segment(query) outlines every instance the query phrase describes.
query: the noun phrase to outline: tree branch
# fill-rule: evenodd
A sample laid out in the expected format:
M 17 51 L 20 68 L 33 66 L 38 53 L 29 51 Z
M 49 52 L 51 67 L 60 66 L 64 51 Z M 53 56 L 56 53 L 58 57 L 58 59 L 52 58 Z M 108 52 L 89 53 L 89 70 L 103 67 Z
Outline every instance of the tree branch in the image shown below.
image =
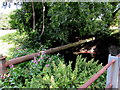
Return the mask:
M 45 25 L 44 24 L 44 19 L 45 15 L 44 17 L 45 11 L 45 9 L 44 0 L 42 0 L 43 13 L 43 26 L 42 31 L 40 35 L 39 40 L 40 40 L 44 32 Z

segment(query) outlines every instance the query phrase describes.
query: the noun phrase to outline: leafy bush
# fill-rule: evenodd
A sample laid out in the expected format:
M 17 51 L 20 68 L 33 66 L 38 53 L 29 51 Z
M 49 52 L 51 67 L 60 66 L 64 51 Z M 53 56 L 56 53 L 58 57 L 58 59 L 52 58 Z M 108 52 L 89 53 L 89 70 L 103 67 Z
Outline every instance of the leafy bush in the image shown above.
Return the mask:
M 71 63 L 73 62 L 69 62 L 69 65 L 65 65 L 63 61 L 59 61 L 59 64 L 58 65 L 54 63 L 54 61 L 52 62 L 51 67 L 44 67 L 43 71 L 36 76 L 33 76 L 32 80 L 31 81 L 31 82 L 26 81 L 27 87 L 32 87 L 36 88 L 34 87 L 41 88 L 79 88 L 80 86 L 80 85 L 84 84 L 87 80 L 91 78 L 91 76 L 97 72 L 102 68 L 102 65 L 97 65 L 97 62 L 95 62 L 92 60 L 88 62 L 87 63 L 85 58 L 81 58 L 81 56 L 78 56 L 76 62 L 77 60 L 76 65 L 74 70 L 72 70 Z M 103 75 L 96 81 L 89 87 L 91 88 L 101 88 L 105 87 L 105 74 Z
M 30 2 L 24 3 L 23 1 L 22 8 L 14 11 L 10 16 L 11 20 L 9 22 L 12 28 L 17 28 L 20 33 L 25 33 L 28 37 L 27 36 L 27 41 L 30 41 L 27 43 L 31 43 L 29 45 L 33 46 L 42 44 L 40 43 L 40 39 L 38 38 L 40 38 L 40 34 L 42 30 L 42 4 L 41 2 L 37 3 L 39 2 L 34 2 L 35 16 L 36 24 L 35 28 L 36 27 L 34 31 L 33 28 L 33 24 L 32 9 L 32 3 Z M 46 5 L 46 9 L 45 13 L 47 11 L 47 7 Z M 45 14 L 45 18 L 46 17 L 47 14 Z M 47 22 L 46 19 L 45 20 L 45 22 Z
M 112 14 L 115 8 L 116 4 L 112 4 L 107 2 L 103 3 L 99 2 L 90 2 L 86 3 L 82 2 L 68 2 L 60 3 L 53 2 L 55 3 L 47 2 L 49 3 L 44 3 L 45 7 L 45 29 L 43 34 L 41 38 L 40 35 L 42 31 L 43 20 L 42 19 L 43 14 L 42 9 L 43 9 L 42 4 L 41 2 L 34 3 L 35 11 L 35 22 L 36 22 L 35 26 L 36 26 L 35 30 L 32 29 L 33 25 L 32 7 L 32 3 L 31 2 L 27 3 L 29 2 L 22 4 L 22 8 L 18 10 L 14 11 L 14 13 L 10 16 L 11 20 L 10 22 L 11 26 L 17 28 L 21 33 L 25 32 L 26 35 L 27 33 L 28 38 L 31 42 L 29 43 L 33 46 L 36 42 L 36 45 L 40 45 L 41 43 L 41 42 L 46 44 L 46 43 L 50 46 L 55 45 L 53 46 L 58 46 L 58 42 L 59 44 L 59 45 L 77 41 L 80 39 L 88 38 L 92 36 L 99 36 L 109 34 L 108 26 L 111 22 Z M 49 41 L 49 45 L 48 43 Z
M 59 56 L 53 56 L 55 55 L 49 56 L 51 55 L 46 55 L 43 53 L 44 54 L 37 56 L 39 57 L 34 57 L 34 60 L 22 63 L 15 66 L 14 65 L 10 65 L 9 74 L 6 76 L 4 76 L 8 78 L 4 79 L 1 85 L 3 86 L 1 87 L 8 87 L 6 88 L 11 87 L 22 87 L 26 86 L 25 82 L 26 78 L 27 80 L 31 80 L 31 79 L 33 76 L 38 74 L 41 73 L 42 69 L 43 71 L 43 67 L 48 66 L 49 66 L 50 62 L 51 64 L 53 60 L 54 61 L 57 63 L 57 61 L 59 58 Z
M 10 77 L 8 77 L 1 83 L 3 84 L 2 87 L 7 87 L 7 88 L 11 87 L 28 88 L 78 88 L 83 84 L 89 79 L 97 72 L 102 68 L 102 67 L 101 63 L 100 65 L 97 64 L 97 60 L 96 62 L 93 60 L 87 62 L 85 58 L 83 58 L 80 56 L 77 57 L 76 62 L 75 68 L 76 69 L 72 70 L 72 65 L 71 67 L 72 62 L 69 62 L 69 65 L 66 65 L 63 60 L 64 59 L 59 58 L 59 56 L 53 55 L 52 56 L 43 54 L 35 58 L 34 59 L 33 61 L 29 62 L 22 63 L 13 68 L 11 68 L 9 73 L 10 75 Z M 89 88 L 101 88 L 105 87 L 105 75 L 107 74 L 104 74 L 100 76 Z

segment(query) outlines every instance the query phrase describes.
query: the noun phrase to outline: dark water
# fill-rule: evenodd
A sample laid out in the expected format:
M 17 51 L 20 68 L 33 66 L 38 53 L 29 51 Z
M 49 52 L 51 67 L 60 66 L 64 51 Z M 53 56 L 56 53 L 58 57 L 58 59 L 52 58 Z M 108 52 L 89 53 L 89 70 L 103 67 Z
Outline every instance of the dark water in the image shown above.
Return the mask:
M 96 44 L 96 49 L 95 50 L 96 54 L 94 56 L 88 53 L 79 54 L 80 56 L 81 54 L 84 59 L 85 57 L 87 61 L 89 61 L 94 58 L 95 61 L 99 60 L 97 61 L 99 61 L 98 64 L 99 64 L 103 63 L 101 64 L 106 65 L 108 62 L 108 57 L 109 53 L 108 48 L 109 47 L 108 44 L 103 43 L 99 42 L 101 43 Z M 63 57 L 64 55 L 65 63 L 67 63 L 68 65 L 69 61 L 72 61 L 74 63 L 72 64 L 73 68 L 74 68 L 76 61 L 77 55 L 73 54 L 73 50 L 74 51 L 76 50 L 67 49 L 69 50 L 62 51 L 61 54 Z
M 60 53 L 63 57 L 64 55 L 65 63 L 69 63 L 69 61 L 72 61 L 73 63 L 73 68 L 74 68 L 77 56 L 77 55 L 73 54 L 73 52 L 79 50 L 83 47 L 87 47 L 85 46 L 88 45 L 88 47 L 95 46 L 96 46 L 95 50 L 96 54 L 95 53 L 94 57 L 90 54 L 85 53 L 83 54 L 78 54 L 81 55 L 82 55 L 83 58 L 87 58 L 87 62 L 88 61 L 94 58 L 94 62 L 95 61 L 99 60 L 97 61 L 99 61 L 98 64 L 99 64 L 103 63 L 101 64 L 106 65 L 108 63 L 108 59 L 109 53 L 110 55 L 109 48 L 110 46 L 115 44 L 115 46 L 119 44 L 119 41 L 112 37 L 111 38 L 107 37 L 103 38 L 105 39 L 97 39 L 93 42 L 86 43 L 86 45 L 85 45 L 81 47 L 81 44 L 79 48 L 79 46 L 72 48 L 70 48 L 66 50 L 60 52 Z M 79 49 L 76 49 L 77 48 Z

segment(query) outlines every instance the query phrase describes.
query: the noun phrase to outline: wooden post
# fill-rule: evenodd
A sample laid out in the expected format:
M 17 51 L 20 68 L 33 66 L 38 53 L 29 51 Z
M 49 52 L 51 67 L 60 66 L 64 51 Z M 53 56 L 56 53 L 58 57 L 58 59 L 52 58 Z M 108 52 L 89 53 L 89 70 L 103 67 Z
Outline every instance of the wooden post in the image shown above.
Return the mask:
M 111 54 L 110 54 L 108 59 L 108 63 L 109 62 L 114 59 L 115 61 L 115 63 L 110 66 L 107 71 L 107 75 L 106 86 L 107 87 L 111 84 L 112 84 L 112 88 L 120 88 L 120 57 L 118 56 L 111 56 Z
M 6 57 L 7 56 L 2 56 L 0 53 L 0 75 L 2 75 L 6 73 L 7 71 L 6 66 L 5 68 L 6 59 L 5 61 Z

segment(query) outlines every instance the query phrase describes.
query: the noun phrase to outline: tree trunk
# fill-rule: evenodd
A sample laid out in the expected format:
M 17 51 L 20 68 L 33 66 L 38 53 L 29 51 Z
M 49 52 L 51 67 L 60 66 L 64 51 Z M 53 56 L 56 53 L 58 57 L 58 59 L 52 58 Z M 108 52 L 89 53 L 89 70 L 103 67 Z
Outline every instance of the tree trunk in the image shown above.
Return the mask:
M 33 16 L 33 30 L 35 30 L 35 13 L 34 6 L 34 2 L 32 0 L 32 4 Z
M 43 23 L 42 21 L 43 25 L 42 31 L 39 37 L 39 41 L 40 40 L 44 32 L 44 28 L 45 28 L 44 22 L 45 20 L 44 21 L 45 15 L 45 9 L 44 0 L 42 0 L 43 13 Z

